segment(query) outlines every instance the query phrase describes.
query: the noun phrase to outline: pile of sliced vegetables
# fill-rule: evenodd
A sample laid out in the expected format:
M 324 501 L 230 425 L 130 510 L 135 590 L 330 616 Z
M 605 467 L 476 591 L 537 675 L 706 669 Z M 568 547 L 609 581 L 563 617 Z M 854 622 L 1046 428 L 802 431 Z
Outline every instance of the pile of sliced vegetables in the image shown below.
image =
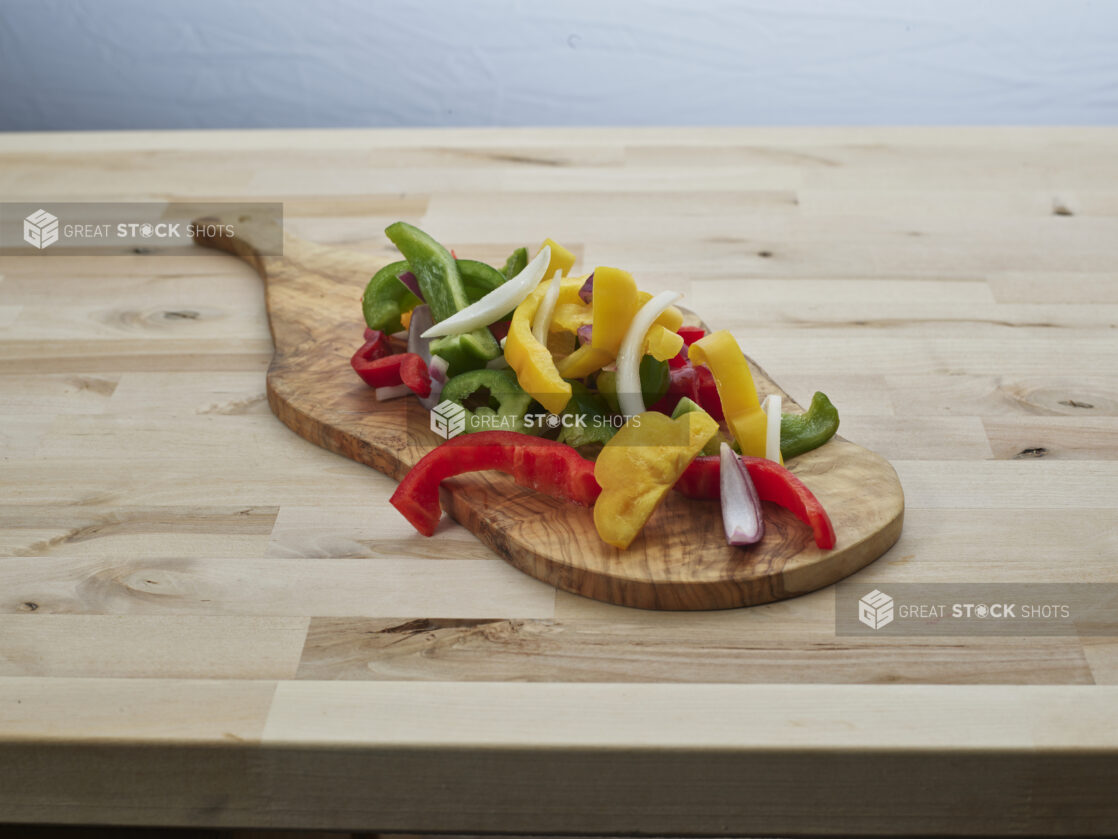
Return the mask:
M 385 230 L 405 258 L 384 267 L 370 281 L 364 293 L 365 340 L 350 362 L 380 401 L 413 394 L 434 413 L 457 412 L 465 428 L 421 458 L 401 483 L 390 501 L 421 533 L 431 536 L 441 516 L 438 488 L 442 480 L 464 472 L 500 469 L 522 486 L 593 509 L 595 525 L 602 540 L 622 550 L 631 544 L 670 489 L 694 498 L 721 500 L 727 543 L 737 546 L 755 545 L 764 536 L 763 500 L 788 508 L 811 529 L 819 549 L 834 547 L 834 529 L 820 502 L 782 463 L 826 443 L 838 429 L 838 413 L 824 394 L 816 393 L 807 412 L 783 415 L 780 395 L 759 399 L 748 361 L 731 333 L 684 325 L 677 292 L 648 293 L 638 289 L 631 273 L 601 265 L 588 275 L 569 277 L 576 257 L 548 238 L 531 260 L 525 247 L 515 250 L 502 269 L 460 258 L 414 226 L 398 221 Z

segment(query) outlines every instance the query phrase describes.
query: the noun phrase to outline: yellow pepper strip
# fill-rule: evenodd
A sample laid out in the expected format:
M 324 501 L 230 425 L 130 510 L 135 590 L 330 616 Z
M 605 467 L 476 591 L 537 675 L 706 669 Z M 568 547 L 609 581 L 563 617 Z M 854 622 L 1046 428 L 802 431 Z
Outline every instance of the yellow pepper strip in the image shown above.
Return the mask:
M 551 246 L 550 260 L 544 275 L 544 280 L 552 279 L 556 271 L 561 271 L 564 278 L 568 275 L 575 262 L 574 254 L 550 238 L 546 238 L 540 247 Z
M 594 273 L 594 287 L 593 302 L 590 308 L 593 327 L 591 343 L 580 347 L 560 362 L 558 368 L 563 378 L 582 378 L 600 369 L 614 359 L 637 311 L 652 295 L 638 290 L 631 274 L 615 268 L 597 267 Z M 650 354 L 662 362 L 677 355 L 682 345 L 682 338 L 675 333 L 682 323 L 682 314 L 674 307 L 669 307 L 655 322 L 645 339 L 643 354 Z M 570 328 L 574 331 L 585 322 L 586 310 L 575 307 L 565 308 L 558 305 L 552 323 L 559 328 Z
M 551 322 L 551 331 L 559 330 L 576 333 L 580 326 L 592 324 L 593 313 L 591 305 L 580 303 L 563 303 L 557 305 Z
M 562 331 L 550 331 L 547 338 L 547 347 L 553 358 L 562 358 L 571 354 L 576 349 L 576 337 L 573 333 Z
M 505 344 L 505 358 L 517 375 L 518 383 L 550 412 L 560 414 L 571 397 L 571 387 L 560 374 L 547 347 L 539 342 L 532 333 L 531 323 L 547 290 L 548 281 L 544 280 L 515 310 Z M 565 279 L 561 281 L 559 302 L 573 302 L 586 277 Z
M 691 345 L 687 354 L 693 365 L 708 365 L 714 378 L 726 421 L 741 449 L 741 455 L 764 458 L 766 450 L 767 418 L 761 408 L 755 385 L 745 357 L 739 345 L 728 331 L 720 330 L 705 336 Z
M 643 527 L 666 494 L 705 445 L 717 432 L 718 424 L 705 412 L 691 412 L 674 420 L 664 414 L 649 411 L 632 417 L 604 446 L 596 461 L 594 473 L 602 491 L 594 506 L 594 521 L 600 537 L 609 544 L 621 549 L 627 548 Z
M 667 309 L 653 322 L 663 326 L 671 332 L 676 332 L 682 325 L 683 319 L 682 312 L 674 306 Z M 637 309 L 639 309 L 653 297 L 651 293 L 644 291 L 638 291 Z
M 558 363 L 558 370 L 563 378 L 583 378 L 600 369 L 614 359 L 614 355 L 604 350 L 597 349 L 586 343 Z
M 666 361 L 678 355 L 683 345 L 683 338 L 675 332 L 668 330 L 664 326 L 654 323 L 645 336 L 642 352 L 643 355 L 651 355 L 658 361 Z
M 616 356 L 630 324 L 639 307 L 637 286 L 631 274 L 620 269 L 599 266 L 594 270 L 593 309 L 593 326 L 591 346 Z

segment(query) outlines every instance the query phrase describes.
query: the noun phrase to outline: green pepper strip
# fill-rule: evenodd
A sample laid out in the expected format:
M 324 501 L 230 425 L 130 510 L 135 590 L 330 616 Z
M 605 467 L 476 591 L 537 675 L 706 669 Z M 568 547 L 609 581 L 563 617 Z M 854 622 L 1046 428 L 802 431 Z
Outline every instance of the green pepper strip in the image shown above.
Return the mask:
M 399 275 L 412 269 L 405 259 L 390 264 L 379 270 L 367 284 L 362 300 L 365 319 L 370 328 L 389 333 L 403 330 L 402 315 L 416 307 L 421 301 L 398 280 Z M 501 272 L 485 263 L 473 260 L 457 260 L 457 265 L 468 300 L 473 303 L 504 283 L 507 279 Z
M 469 302 L 454 258 L 443 246 L 421 230 L 404 222 L 396 222 L 386 228 L 385 233 L 403 254 L 416 276 L 426 302 L 430 307 L 435 322 L 444 320 L 467 306 Z
M 466 259 L 458 259 L 457 265 L 467 297 L 470 302 L 475 302 L 504 283 L 507 279 L 500 271 L 485 263 L 479 261 Z
M 375 273 L 367 285 L 362 298 L 362 306 L 366 324 L 372 329 L 392 334 L 403 329 L 401 315 L 415 307 L 419 302 L 418 298 L 408 290 L 406 286 L 397 279 L 398 275 L 410 270 L 408 262 L 404 259 L 385 266 Z
M 470 304 L 469 298 L 455 259 L 446 248 L 418 228 L 404 222 L 396 222 L 386 228 L 385 233 L 406 258 L 417 278 L 420 288 L 436 322 L 443 320 Z M 493 336 L 487 328 L 480 328 L 471 332 L 439 338 L 431 342 L 431 352 L 441 356 L 449 362 L 449 374 L 454 375 L 465 370 L 475 369 L 501 354 L 500 348 Z
M 440 401 L 449 401 L 462 406 L 466 411 L 464 433 L 487 431 L 511 431 L 531 433 L 523 420 L 533 403 L 533 398 L 521 388 L 514 373 L 509 370 L 495 370 L 484 369 L 470 371 L 450 378 L 444 386 Z M 464 404 L 482 389 L 487 390 L 490 402 L 496 402 L 496 409 L 490 405 L 482 405 L 472 410 Z
M 520 247 L 513 251 L 507 260 L 501 272 L 507 280 L 516 276 L 527 266 L 528 260 L 528 252 L 526 247 Z
M 579 380 L 568 380 L 572 388 L 571 398 L 560 417 L 571 416 L 571 420 L 563 423 L 562 428 L 558 436 L 558 441 L 576 448 L 586 445 L 607 443 L 619 429 L 620 425 L 614 425 L 608 409 L 601 397 L 591 392 Z
M 815 392 L 807 413 L 801 414 L 782 414 L 780 439 L 782 456 L 785 461 L 823 445 L 836 433 L 839 426 L 839 414 L 827 396 L 821 392 Z

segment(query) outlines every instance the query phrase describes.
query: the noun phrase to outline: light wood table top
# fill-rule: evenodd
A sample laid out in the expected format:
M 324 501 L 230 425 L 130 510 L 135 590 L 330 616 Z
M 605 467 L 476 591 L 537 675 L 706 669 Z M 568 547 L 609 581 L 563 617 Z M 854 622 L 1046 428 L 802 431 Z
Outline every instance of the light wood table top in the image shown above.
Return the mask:
M 514 570 L 452 522 L 425 540 L 386 504 L 394 482 L 300 439 L 270 415 L 263 390 L 271 349 L 259 280 L 246 265 L 214 251 L 188 255 L 27 256 L 0 259 L 0 821 L 472 832 L 713 834 L 1118 832 L 1118 638 L 856 638 L 835 636 L 833 589 L 736 612 L 660 613 L 620 608 L 557 591 Z M 907 493 L 901 542 L 854 578 L 870 589 L 903 582 L 1118 582 L 1118 129 L 786 129 L 403 130 L 0 135 L 2 201 L 283 201 L 287 230 L 306 239 L 388 258 L 383 226 L 400 217 L 421 225 L 462 254 L 492 260 L 549 236 L 574 247 L 583 263 L 625 266 L 651 291 L 675 287 L 712 325 L 731 329 L 750 354 L 800 403 L 823 389 L 841 410 L 843 435 L 890 458 Z

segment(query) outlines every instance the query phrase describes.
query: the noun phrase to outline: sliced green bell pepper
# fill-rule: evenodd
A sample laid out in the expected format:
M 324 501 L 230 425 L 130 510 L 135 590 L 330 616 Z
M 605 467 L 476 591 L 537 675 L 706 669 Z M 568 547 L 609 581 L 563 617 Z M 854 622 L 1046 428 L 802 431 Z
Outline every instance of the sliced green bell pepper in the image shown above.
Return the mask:
M 446 382 L 441 395 L 441 401 L 449 401 L 462 406 L 466 411 L 464 433 L 487 431 L 513 431 L 532 434 L 534 429 L 526 428 L 524 418 L 533 404 L 533 398 L 521 388 L 514 373 L 509 370 L 495 370 L 484 369 L 470 371 L 452 377 Z
M 571 398 L 559 418 L 562 424 L 557 440 L 575 448 L 586 445 L 599 444 L 604 445 L 616 433 L 620 425 L 613 425 L 611 413 L 601 397 L 593 393 L 578 380 L 569 380 L 572 388 Z
M 528 260 L 528 252 L 526 247 L 520 247 L 512 252 L 501 271 L 506 279 L 510 279 L 518 275 L 527 266 Z
M 469 305 L 470 301 L 457 262 L 448 250 L 423 231 L 405 222 L 396 222 L 386 228 L 385 233 L 406 258 L 417 279 L 435 322 L 443 320 Z M 431 352 L 446 359 L 450 366 L 448 371 L 451 375 L 479 367 L 502 354 L 499 345 L 487 328 L 480 328 L 468 333 L 443 337 L 432 341 Z
M 839 425 L 839 414 L 827 396 L 821 392 L 816 392 L 807 411 L 802 414 L 782 414 L 780 445 L 782 457 L 785 461 L 823 445 L 837 432 Z
M 365 320 L 369 328 L 387 333 L 393 333 L 403 329 L 401 315 L 415 307 L 420 302 L 397 277 L 410 270 L 409 263 L 405 260 L 390 263 L 377 271 L 366 286 L 362 299 L 362 306 Z

